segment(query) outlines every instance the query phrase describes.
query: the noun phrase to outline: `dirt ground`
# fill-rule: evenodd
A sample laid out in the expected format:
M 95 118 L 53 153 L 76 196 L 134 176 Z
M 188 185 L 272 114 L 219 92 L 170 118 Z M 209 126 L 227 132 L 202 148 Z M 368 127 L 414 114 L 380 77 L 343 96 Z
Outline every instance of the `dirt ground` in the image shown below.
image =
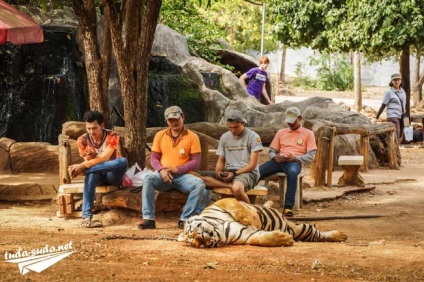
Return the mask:
M 401 148 L 403 164 L 399 172 L 385 169 L 372 170 L 374 191 L 364 193 L 350 194 L 334 200 L 306 203 L 295 217 L 313 217 L 371 215 L 382 215 L 378 218 L 346 219 L 310 221 L 323 230 L 341 230 L 349 236 L 345 243 L 311 243 L 297 242 L 291 247 L 268 248 L 251 246 L 229 246 L 212 249 L 196 249 L 175 240 L 180 232 L 177 228 L 178 214 L 174 213 L 160 215 L 157 219 L 157 229 L 140 231 L 135 227 L 140 221 L 140 214 L 115 210 L 95 215 L 105 223 L 105 227 L 100 229 L 83 229 L 79 227 L 80 219 L 62 219 L 55 216 L 57 205 L 53 202 L 32 202 L 14 203 L 0 202 L 0 255 L 0 281 L 7 281 L 424 281 L 424 177 L 423 170 L 424 148 Z M 74 253 L 39 273 L 31 272 L 21 275 L 17 264 L 6 262 L 6 254 L 62 245 L 72 243 Z
M 38 274 L 32 271 L 22 277 L 17 264 L 5 262 L 5 258 L 0 259 L 0 276 L 2 281 L 105 281 L 257 281 L 424 281 L 424 196 L 424 176 L 422 172 L 424 148 L 402 148 L 404 165 L 397 173 L 403 176 L 392 182 L 389 177 L 394 171 L 382 169 L 371 172 L 379 177 L 372 192 L 348 195 L 331 201 L 308 203 L 295 215 L 299 217 L 346 215 L 381 215 L 381 218 L 327 220 L 312 222 L 324 230 L 342 230 L 349 236 L 345 243 L 311 243 L 297 242 L 291 247 L 268 248 L 251 246 L 229 246 L 212 249 L 195 249 L 175 240 L 180 232 L 177 228 L 178 214 L 163 214 L 157 220 L 157 230 L 140 231 L 136 227 L 140 220 L 139 214 L 114 210 L 97 215 L 107 226 L 100 229 L 79 229 L 80 219 L 63 219 L 55 217 L 56 204 L 48 202 L 0 203 L 0 252 L 4 258 L 6 252 L 13 253 L 53 246 L 65 245 L 71 242 L 74 253 Z

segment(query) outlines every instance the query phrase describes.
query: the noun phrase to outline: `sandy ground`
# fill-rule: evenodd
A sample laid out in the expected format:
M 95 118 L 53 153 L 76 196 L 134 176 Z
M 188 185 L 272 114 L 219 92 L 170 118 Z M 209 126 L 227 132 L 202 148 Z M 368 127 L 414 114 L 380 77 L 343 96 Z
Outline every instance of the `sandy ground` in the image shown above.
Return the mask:
M 107 225 L 100 229 L 83 229 L 79 227 L 80 219 L 63 219 L 55 217 L 57 205 L 51 202 L 0 203 L 0 281 L 7 281 L 424 281 L 424 176 L 422 172 L 424 152 L 423 148 L 402 148 L 403 167 L 396 171 L 384 169 L 373 170 L 363 175 L 367 183 L 376 187 L 372 192 L 350 194 L 334 200 L 306 203 L 301 211 L 296 213 L 296 217 L 312 217 L 374 215 L 383 216 L 378 218 L 310 221 L 322 230 L 341 230 L 349 236 L 345 243 L 311 243 L 297 242 L 291 247 L 268 248 L 249 246 L 229 246 L 212 249 L 195 249 L 175 240 L 180 232 L 177 228 L 178 213 L 161 214 L 157 219 L 157 229 L 142 231 L 135 227 L 141 220 L 139 214 L 114 210 L 96 215 Z M 67 245 L 75 252 L 39 273 L 31 271 L 21 276 L 17 263 L 6 262 L 7 254 Z
M 332 201 L 307 203 L 296 215 L 300 217 L 370 215 L 381 215 L 381 218 L 329 220 L 312 222 L 325 230 L 341 230 L 348 234 L 348 240 L 343 243 L 310 243 L 298 242 L 292 247 L 269 248 L 249 246 L 230 246 L 214 249 L 195 249 L 175 240 L 181 230 L 176 228 L 178 214 L 164 214 L 159 216 L 156 230 L 141 231 L 135 228 L 141 218 L 136 214 L 115 210 L 97 215 L 107 226 L 100 229 L 79 229 L 80 219 L 67 220 L 55 217 L 56 204 L 48 202 L 0 203 L 0 253 L 4 256 L 0 260 L 0 275 L 2 281 L 105 281 L 276 281 L 424 281 L 424 213 L 424 176 L 422 172 L 424 149 L 416 148 L 404 149 L 402 151 L 404 165 L 399 172 L 382 169 L 370 171 L 376 189 L 370 193 L 351 194 Z M 70 244 L 75 252 L 40 273 L 30 272 L 22 277 L 17 264 L 5 262 L 6 252 L 15 254 L 20 251 Z M 394 172 L 402 176 L 393 179 Z

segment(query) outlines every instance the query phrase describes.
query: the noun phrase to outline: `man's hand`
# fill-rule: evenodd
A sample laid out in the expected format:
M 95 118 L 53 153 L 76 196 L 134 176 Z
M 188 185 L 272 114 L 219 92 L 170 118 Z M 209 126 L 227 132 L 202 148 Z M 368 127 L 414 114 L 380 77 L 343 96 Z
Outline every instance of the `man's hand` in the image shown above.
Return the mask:
M 234 173 L 233 172 L 223 171 L 216 171 L 215 174 L 217 179 L 218 179 L 224 182 L 229 183 L 231 182 L 234 177 Z
M 72 179 L 76 178 L 79 175 L 83 173 L 86 168 L 85 167 L 84 163 L 82 163 L 78 164 L 72 165 L 68 167 L 68 172 L 71 178 Z
M 274 159 L 277 163 L 288 162 L 292 162 L 296 160 L 296 159 L 294 155 L 290 153 L 285 153 L 287 154 L 279 154 L 274 157 Z
M 171 167 L 165 167 L 166 170 L 173 175 L 179 175 L 180 173 L 177 168 Z
M 172 173 L 171 173 L 169 168 L 164 168 L 162 169 L 161 169 L 159 173 L 160 173 L 162 180 L 166 183 L 172 183 L 173 178 Z

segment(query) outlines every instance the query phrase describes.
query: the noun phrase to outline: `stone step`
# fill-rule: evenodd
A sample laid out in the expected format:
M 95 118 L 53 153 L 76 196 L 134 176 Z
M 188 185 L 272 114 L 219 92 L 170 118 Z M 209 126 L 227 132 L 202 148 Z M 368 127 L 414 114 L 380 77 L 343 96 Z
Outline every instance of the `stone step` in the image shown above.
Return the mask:
M 338 164 L 341 165 L 362 165 L 364 160 L 364 157 L 362 156 L 340 156 L 338 160 Z

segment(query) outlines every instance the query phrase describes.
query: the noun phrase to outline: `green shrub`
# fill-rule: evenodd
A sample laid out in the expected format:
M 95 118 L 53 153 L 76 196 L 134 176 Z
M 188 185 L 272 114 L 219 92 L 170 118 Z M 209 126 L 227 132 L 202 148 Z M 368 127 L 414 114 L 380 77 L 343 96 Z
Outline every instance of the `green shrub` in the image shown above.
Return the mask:
M 354 85 L 353 84 L 354 77 L 353 72 L 353 67 L 349 62 L 346 55 L 333 55 L 325 53 L 317 57 L 310 57 L 310 66 L 317 66 L 317 75 L 316 79 L 313 79 L 308 76 L 304 75 L 304 64 L 300 63 L 297 64 L 295 72 L 297 77 L 293 81 L 294 86 L 297 86 L 307 90 L 314 89 L 330 91 L 335 90 L 339 91 L 352 90 Z

